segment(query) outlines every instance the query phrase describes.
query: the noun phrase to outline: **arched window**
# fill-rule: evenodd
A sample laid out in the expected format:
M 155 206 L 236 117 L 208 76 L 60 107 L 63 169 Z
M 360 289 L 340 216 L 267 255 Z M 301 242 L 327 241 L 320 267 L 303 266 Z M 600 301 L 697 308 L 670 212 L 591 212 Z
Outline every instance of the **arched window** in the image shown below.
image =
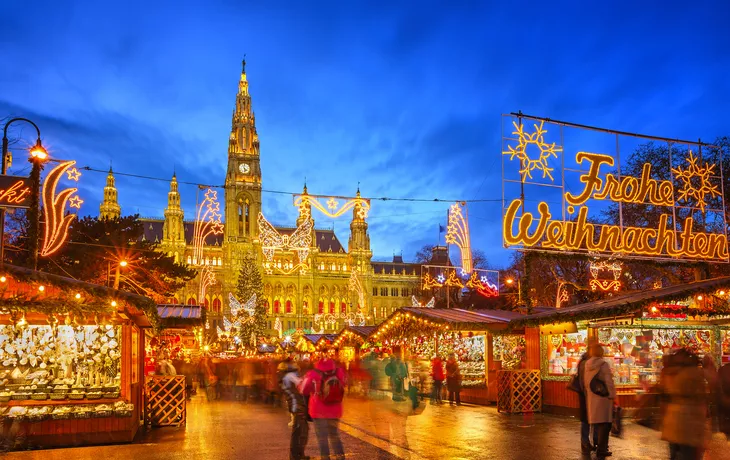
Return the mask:
M 309 312 L 308 304 L 308 300 L 304 300 L 302 306 L 302 313 L 304 314 L 308 314 Z
M 281 303 L 280 305 L 280 300 L 276 299 L 274 302 L 274 314 L 278 314 L 280 313 L 280 309 Z
M 221 305 L 222 307 L 221 301 L 219 298 L 215 298 L 212 303 L 213 311 L 219 313 L 221 312 Z
M 341 313 L 345 313 L 347 312 L 346 303 L 343 301 L 342 301 L 340 306 L 341 308 Z
M 266 309 L 267 313 L 267 314 L 271 314 L 270 305 L 270 303 L 268 299 L 265 299 L 264 301 L 264 305 Z
M 250 229 L 250 203 L 248 199 L 239 199 L 238 204 L 238 208 L 237 212 L 238 216 L 238 236 L 248 236 Z
M 187 304 L 190 305 L 195 305 L 197 304 L 196 300 L 194 296 L 192 296 L 188 298 Z
M 188 255 L 187 258 L 187 264 L 190 264 L 188 265 L 192 264 L 192 259 L 190 255 Z
M 329 312 L 330 314 L 334 314 L 335 312 L 335 303 L 334 301 L 330 301 L 329 308 Z
M 209 299 L 206 297 L 204 300 L 204 307 L 205 309 L 209 309 Z
M 319 314 L 323 314 L 324 312 L 324 302 L 321 300 L 320 299 L 318 306 L 318 312 Z
M 285 313 L 292 313 L 292 301 L 290 300 L 286 300 L 285 307 Z
M 176 305 L 180 303 L 179 302 L 178 298 L 174 297 L 173 296 L 172 303 L 172 304 Z

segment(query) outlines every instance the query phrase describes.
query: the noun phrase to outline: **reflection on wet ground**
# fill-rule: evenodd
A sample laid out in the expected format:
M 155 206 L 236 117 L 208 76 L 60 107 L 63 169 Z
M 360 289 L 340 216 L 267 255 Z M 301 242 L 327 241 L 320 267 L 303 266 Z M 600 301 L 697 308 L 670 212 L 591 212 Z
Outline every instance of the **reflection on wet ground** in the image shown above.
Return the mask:
M 532 416 L 508 416 L 500 414 L 492 407 L 470 406 L 428 406 L 422 415 L 410 416 L 388 400 L 370 401 L 347 399 L 341 431 L 348 459 L 404 458 L 417 459 L 527 459 L 532 460 L 581 459 L 579 441 L 579 424 L 576 419 L 540 414 Z M 8 459 L 91 460 L 127 458 L 159 460 L 178 459 L 288 459 L 289 433 L 288 416 L 284 409 L 260 404 L 245 404 L 229 401 L 206 402 L 203 398 L 195 398 L 188 407 L 188 423 L 185 427 L 156 429 L 140 437 L 136 443 L 128 445 L 102 446 L 27 452 L 14 452 L 6 455 Z M 659 433 L 627 422 L 623 439 L 610 438 L 614 459 L 668 459 L 668 445 L 659 439 Z M 730 459 L 730 449 L 723 437 L 715 436 L 705 458 L 715 460 Z M 307 454 L 317 458 L 318 453 L 312 428 Z

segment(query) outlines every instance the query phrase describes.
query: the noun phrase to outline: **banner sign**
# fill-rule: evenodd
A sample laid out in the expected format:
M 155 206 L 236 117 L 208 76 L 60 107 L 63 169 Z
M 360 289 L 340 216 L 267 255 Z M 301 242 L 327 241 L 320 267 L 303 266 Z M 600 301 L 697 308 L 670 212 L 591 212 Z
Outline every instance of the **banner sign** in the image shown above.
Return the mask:
M 23 208 L 29 208 L 32 188 L 29 177 L 0 175 L 0 207 Z
M 714 146 L 684 141 L 673 141 L 515 114 L 503 116 L 502 140 L 503 178 L 503 243 L 507 248 L 640 258 L 728 262 L 727 226 L 725 216 L 722 152 Z

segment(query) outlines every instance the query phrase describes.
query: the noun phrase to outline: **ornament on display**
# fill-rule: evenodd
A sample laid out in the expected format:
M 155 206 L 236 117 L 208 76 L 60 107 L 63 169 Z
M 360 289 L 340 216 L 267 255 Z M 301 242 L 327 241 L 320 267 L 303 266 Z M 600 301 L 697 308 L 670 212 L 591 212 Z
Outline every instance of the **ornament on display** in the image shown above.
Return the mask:
M 78 209 L 83 202 L 77 195 L 71 196 L 79 190 L 75 188 L 69 188 L 56 193 L 59 181 L 65 171 L 71 180 L 77 181 L 81 174 L 74 166 L 76 161 L 66 161 L 58 164 L 46 177 L 43 184 L 42 203 L 45 220 L 43 245 L 40 249 L 40 255 L 45 257 L 55 253 L 62 247 L 67 238 L 70 225 L 76 216 L 75 214 L 65 214 L 66 205 Z
M 461 256 L 461 267 L 465 274 L 471 273 L 473 268 L 473 263 L 470 242 L 470 236 L 468 222 L 468 214 L 465 201 L 451 206 L 448 213 L 448 217 L 447 232 L 445 238 L 446 242 L 450 244 L 455 244 L 459 247 Z
M 435 302 L 435 298 L 433 297 L 424 305 L 421 304 L 415 296 L 412 296 L 412 307 L 415 308 L 434 308 Z
M 271 263 L 276 251 L 293 251 L 297 252 L 299 263 L 307 266 L 307 260 L 312 244 L 312 237 L 313 221 L 310 219 L 305 219 L 295 230 L 290 236 L 286 234 L 282 235 L 273 225 L 268 222 L 262 213 L 258 213 L 258 221 L 261 246 L 266 262 Z M 264 267 L 270 269 L 273 265 L 265 266 Z

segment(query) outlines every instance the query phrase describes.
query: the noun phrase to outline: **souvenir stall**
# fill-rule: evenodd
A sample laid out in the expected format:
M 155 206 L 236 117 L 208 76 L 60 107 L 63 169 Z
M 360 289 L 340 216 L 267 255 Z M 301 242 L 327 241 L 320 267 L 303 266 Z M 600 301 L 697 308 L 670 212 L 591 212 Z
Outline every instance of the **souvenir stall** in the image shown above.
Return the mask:
M 351 326 L 347 325 L 336 335 L 332 344 L 334 348 L 338 350 L 338 358 L 347 365 L 357 357 L 359 358 L 363 345 L 367 346 L 369 335 L 377 328 L 374 326 Z
M 50 447 L 95 444 L 132 441 L 138 429 L 142 411 L 142 371 L 143 339 L 141 328 L 156 324 L 158 318 L 154 302 L 148 298 L 91 284 L 5 264 L 0 270 L 0 416 L 3 420 L 2 442 L 9 448 L 22 448 L 24 444 Z
M 384 348 L 391 349 L 396 346 L 400 346 L 409 365 L 411 374 L 418 377 L 419 393 L 430 394 L 432 385 L 431 372 L 431 360 L 437 352 L 445 362 L 448 355 L 453 352 L 458 360 L 462 379 L 461 401 L 482 404 L 489 403 L 488 388 L 490 383 L 487 369 L 493 362 L 491 350 L 492 344 L 492 333 L 504 331 L 510 318 L 520 315 L 515 313 L 496 311 L 470 311 L 458 309 L 443 309 L 408 307 L 399 309 L 379 325 L 371 335 L 371 341 L 382 343 Z
M 541 359 L 540 363 L 545 410 L 561 413 L 574 413 L 578 406 L 577 395 L 567 390 L 566 386 L 589 342 L 595 340 L 604 346 L 606 360 L 611 367 L 621 406 L 625 408 L 637 407 L 637 396 L 652 393 L 661 373 L 663 356 L 680 347 L 690 347 L 701 357 L 709 354 L 719 365 L 729 347 L 725 342 L 727 316 L 730 312 L 727 292 L 730 292 L 730 276 L 675 286 L 631 293 L 593 302 L 527 316 L 512 323 L 513 327 L 524 327 L 529 331 L 539 331 L 539 335 L 531 333 L 529 342 L 539 341 Z

